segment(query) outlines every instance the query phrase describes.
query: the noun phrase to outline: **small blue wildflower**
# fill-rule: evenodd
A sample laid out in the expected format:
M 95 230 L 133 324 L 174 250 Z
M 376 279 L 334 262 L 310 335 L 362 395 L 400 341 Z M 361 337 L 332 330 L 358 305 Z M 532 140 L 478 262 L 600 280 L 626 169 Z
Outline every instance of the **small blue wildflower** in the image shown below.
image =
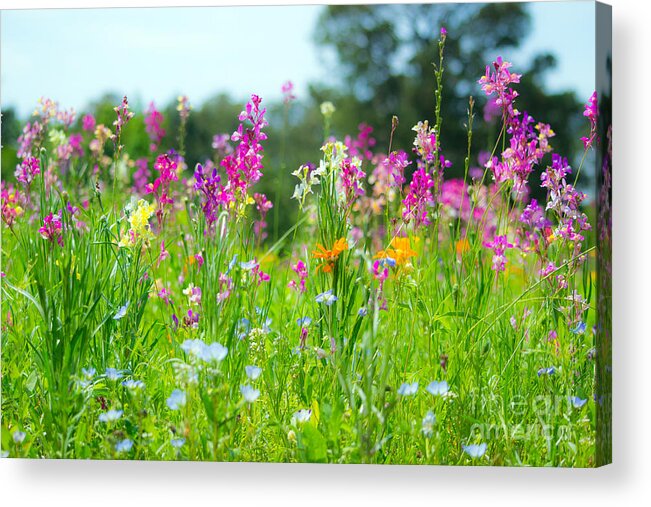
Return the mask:
M 256 401 L 260 395 L 260 391 L 256 389 L 249 385 L 243 385 L 239 388 L 244 399 L 248 403 L 252 403 Z
M 234 254 L 233 258 L 231 260 L 228 265 L 228 267 L 226 273 L 227 274 L 232 270 L 237 262 L 238 254 Z
M 170 443 L 174 448 L 179 449 L 185 444 L 185 438 L 177 438 L 175 439 L 171 439 Z
M 478 458 L 484 455 L 487 449 L 487 445 L 485 442 L 480 444 L 462 445 L 463 451 L 467 454 L 472 458 Z
M 397 392 L 399 395 L 406 396 L 416 395 L 418 388 L 418 382 L 413 382 L 415 383 L 402 383 Z
M 363 317 L 367 316 L 368 312 L 368 310 L 364 307 L 360 307 L 358 311 L 358 316 Z
M 145 384 L 142 380 L 138 380 L 129 379 L 122 382 L 122 385 L 128 389 L 133 390 L 138 390 L 143 389 L 145 388 Z
M 445 396 L 449 391 L 449 387 L 447 381 L 443 380 L 444 381 L 433 381 L 425 388 L 429 393 L 435 396 Z
M 311 324 L 312 320 L 309 316 L 307 316 L 297 319 L 297 324 L 301 327 L 307 327 Z
M 113 318 L 115 320 L 119 320 L 123 318 L 126 314 L 130 303 L 131 302 L 127 301 L 126 304 L 119 308 Z
M 18 430 L 15 430 L 12 435 L 13 441 L 17 444 L 19 444 L 23 442 L 26 437 L 26 433 L 22 431 Z
M 248 271 L 252 270 L 253 269 L 257 266 L 258 266 L 258 262 L 254 259 L 246 262 L 240 262 L 240 266 L 243 270 Z
M 116 443 L 115 448 L 116 452 L 120 453 L 123 452 L 129 452 L 133 446 L 133 442 L 129 439 L 128 438 L 123 440 Z
M 386 258 L 378 259 L 379 266 L 383 267 L 395 267 L 396 265 L 396 260 L 390 257 L 384 257 Z
M 255 381 L 260 376 L 262 372 L 262 368 L 252 365 L 247 365 L 249 366 L 245 366 L 245 372 L 247 376 L 250 380 Z
M 570 331 L 574 334 L 584 334 L 586 330 L 586 323 L 584 322 L 580 321 L 572 328 L 570 328 Z
M 581 408 L 587 403 L 587 399 L 583 399 L 579 397 L 575 396 L 571 396 L 567 398 L 574 408 Z
M 109 368 L 111 367 L 105 369 L 105 377 L 109 380 L 115 381 L 118 380 L 123 377 L 123 373 L 115 368 Z
M 107 411 L 100 414 L 98 418 L 99 422 L 103 422 L 105 423 L 117 421 L 121 418 L 123 414 L 122 410 L 112 410 Z
M 436 421 L 436 417 L 434 413 L 430 411 L 428 411 L 422 422 L 422 432 L 425 436 L 429 438 L 433 435 L 433 428 Z
M 205 345 L 200 352 L 198 356 L 200 359 L 206 362 L 220 362 L 227 356 L 228 352 L 228 348 L 224 346 L 217 342 L 214 342 L 209 345 Z
M 544 375 L 550 376 L 555 374 L 556 370 L 554 366 L 550 366 L 552 367 L 542 368 L 538 370 L 537 375 L 540 377 Z
M 96 372 L 95 368 L 91 367 L 87 368 L 82 368 L 82 373 L 85 377 L 89 379 L 93 378 Z
M 179 389 L 175 389 L 167 399 L 166 402 L 167 406 L 172 410 L 178 410 L 186 404 L 186 393 Z
M 271 327 L 272 319 L 270 318 L 266 318 L 264 323 L 263 324 L 262 328 L 265 333 L 271 333 Z
M 324 303 L 328 306 L 331 306 L 334 302 L 338 300 L 338 299 L 333 293 L 332 289 L 329 290 L 324 292 L 317 295 L 315 299 L 316 303 Z

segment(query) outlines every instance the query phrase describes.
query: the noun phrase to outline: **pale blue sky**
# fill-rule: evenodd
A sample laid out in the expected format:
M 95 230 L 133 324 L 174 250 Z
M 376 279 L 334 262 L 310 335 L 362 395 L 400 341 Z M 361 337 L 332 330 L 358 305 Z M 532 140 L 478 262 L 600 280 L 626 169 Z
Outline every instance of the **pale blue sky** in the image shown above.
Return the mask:
M 192 103 L 198 104 L 221 90 L 243 100 L 253 91 L 270 100 L 280 97 L 280 85 L 288 78 L 295 82 L 298 96 L 306 93 L 308 83 L 314 81 L 328 82 L 336 78 L 329 71 L 332 56 L 313 44 L 313 31 L 322 6 L 125 9 L 89 9 L 4 11 L 1 15 L 1 107 L 16 106 L 20 115 L 29 115 L 40 95 L 51 97 L 63 106 L 83 110 L 89 102 L 108 90 L 127 95 L 135 107 L 151 100 L 163 105 L 180 93 L 188 95 Z M 594 4 L 590 2 L 542 2 L 532 4 L 533 31 L 516 55 L 502 55 L 513 60 L 516 69 L 526 65 L 530 56 L 542 50 L 549 50 L 558 56 L 560 67 L 549 75 L 548 86 L 554 90 L 573 88 L 585 99 L 592 93 L 594 70 Z

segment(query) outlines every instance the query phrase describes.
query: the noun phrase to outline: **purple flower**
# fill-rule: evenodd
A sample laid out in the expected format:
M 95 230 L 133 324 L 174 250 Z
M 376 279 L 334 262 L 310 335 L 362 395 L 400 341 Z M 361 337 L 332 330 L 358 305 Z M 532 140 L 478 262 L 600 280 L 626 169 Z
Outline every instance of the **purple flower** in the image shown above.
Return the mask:
M 487 65 L 485 75 L 481 77 L 478 82 L 487 96 L 496 95 L 495 103 L 501 108 L 505 117 L 510 118 L 518 115 L 517 110 L 513 110 L 513 102 L 519 94 L 509 86 L 520 82 L 521 75 L 508 71 L 512 64 L 504 61 L 500 55 L 493 63 L 492 68 Z
M 597 92 L 595 91 L 591 96 L 585 106 L 584 116 L 587 117 L 590 123 L 590 133 L 588 137 L 582 137 L 581 139 L 583 143 L 586 150 L 590 148 L 593 144 L 596 138 L 597 134 L 598 105 L 597 102 Z
M 40 233 L 41 237 L 53 243 L 55 240 L 60 247 L 64 247 L 63 232 L 63 226 L 60 212 L 57 214 L 49 213 L 44 219 L 43 226 L 39 228 L 38 232 Z
M 509 243 L 506 235 L 499 235 L 494 237 L 493 242 L 485 242 L 484 246 L 493 250 L 493 256 L 491 269 L 497 272 L 504 271 L 507 260 L 505 255 L 506 249 L 513 248 L 513 244 Z
M 434 200 L 430 189 L 434 186 L 434 181 L 425 167 L 421 166 L 414 173 L 409 188 L 409 192 L 403 201 L 403 220 L 407 223 L 414 221 L 416 228 L 430 223 L 428 216 L 428 208 Z

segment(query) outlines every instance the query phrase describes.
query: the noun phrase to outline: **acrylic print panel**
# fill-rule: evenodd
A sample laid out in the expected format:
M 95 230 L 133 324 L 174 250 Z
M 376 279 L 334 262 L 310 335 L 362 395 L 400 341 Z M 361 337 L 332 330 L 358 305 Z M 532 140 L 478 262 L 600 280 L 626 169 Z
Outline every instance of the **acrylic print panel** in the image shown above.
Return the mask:
M 590 2 L 520 3 L 2 11 L 2 454 L 11 458 L 47 458 L 594 467 L 610 462 L 611 378 L 611 197 L 610 7 Z M 243 18 L 256 29 L 240 32 Z

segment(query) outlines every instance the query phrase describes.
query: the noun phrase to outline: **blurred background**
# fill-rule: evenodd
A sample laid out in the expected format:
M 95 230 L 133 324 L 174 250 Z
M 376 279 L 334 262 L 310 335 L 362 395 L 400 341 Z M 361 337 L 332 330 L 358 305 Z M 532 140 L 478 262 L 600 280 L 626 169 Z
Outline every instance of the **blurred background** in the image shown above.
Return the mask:
M 519 87 L 518 109 L 553 127 L 557 137 L 551 141 L 555 149 L 576 165 L 583 149 L 579 138 L 587 132 L 583 106 L 594 89 L 594 2 L 493 3 L 495 4 L 405 4 L 385 5 L 43 10 L 7 11 L 1 12 L 1 45 L 0 106 L 2 110 L 2 180 L 11 180 L 16 166 L 17 138 L 41 96 L 56 100 L 61 107 L 95 115 L 99 124 L 112 125 L 115 107 L 126 93 L 136 116 L 125 130 L 124 143 L 132 158 L 151 157 L 143 114 L 152 100 L 164 116 L 165 137 L 160 150 L 176 148 L 179 118 L 176 108 L 178 94 L 187 95 L 193 108 L 187 125 L 186 156 L 189 177 L 196 163 L 213 157 L 213 135 L 234 132 L 240 110 L 252 92 L 262 96 L 270 124 L 265 149 L 265 175 L 255 190 L 266 193 L 274 203 L 269 231 L 272 240 L 291 227 L 294 205 L 290 199 L 295 182 L 290 173 L 305 162 L 318 162 L 324 135 L 320 104 L 327 100 L 336 106 L 330 133 L 343 140 L 346 135 L 356 136 L 362 123 L 372 126 L 377 152 L 387 152 L 393 114 L 400 117 L 392 148 L 410 151 L 413 140 L 412 126 L 421 120 L 434 119 L 434 62 L 438 60 L 439 27 L 447 27 L 441 137 L 444 156 L 453 163 L 445 177 L 461 177 L 467 144 L 466 131 L 468 96 L 476 97 L 472 165 L 478 166 L 479 151 L 490 149 L 500 127 L 492 116 L 477 82 L 488 64 L 501 54 L 523 78 Z M 290 79 L 296 99 L 286 103 L 280 88 Z M 591 187 L 591 172 L 584 171 L 584 189 Z

